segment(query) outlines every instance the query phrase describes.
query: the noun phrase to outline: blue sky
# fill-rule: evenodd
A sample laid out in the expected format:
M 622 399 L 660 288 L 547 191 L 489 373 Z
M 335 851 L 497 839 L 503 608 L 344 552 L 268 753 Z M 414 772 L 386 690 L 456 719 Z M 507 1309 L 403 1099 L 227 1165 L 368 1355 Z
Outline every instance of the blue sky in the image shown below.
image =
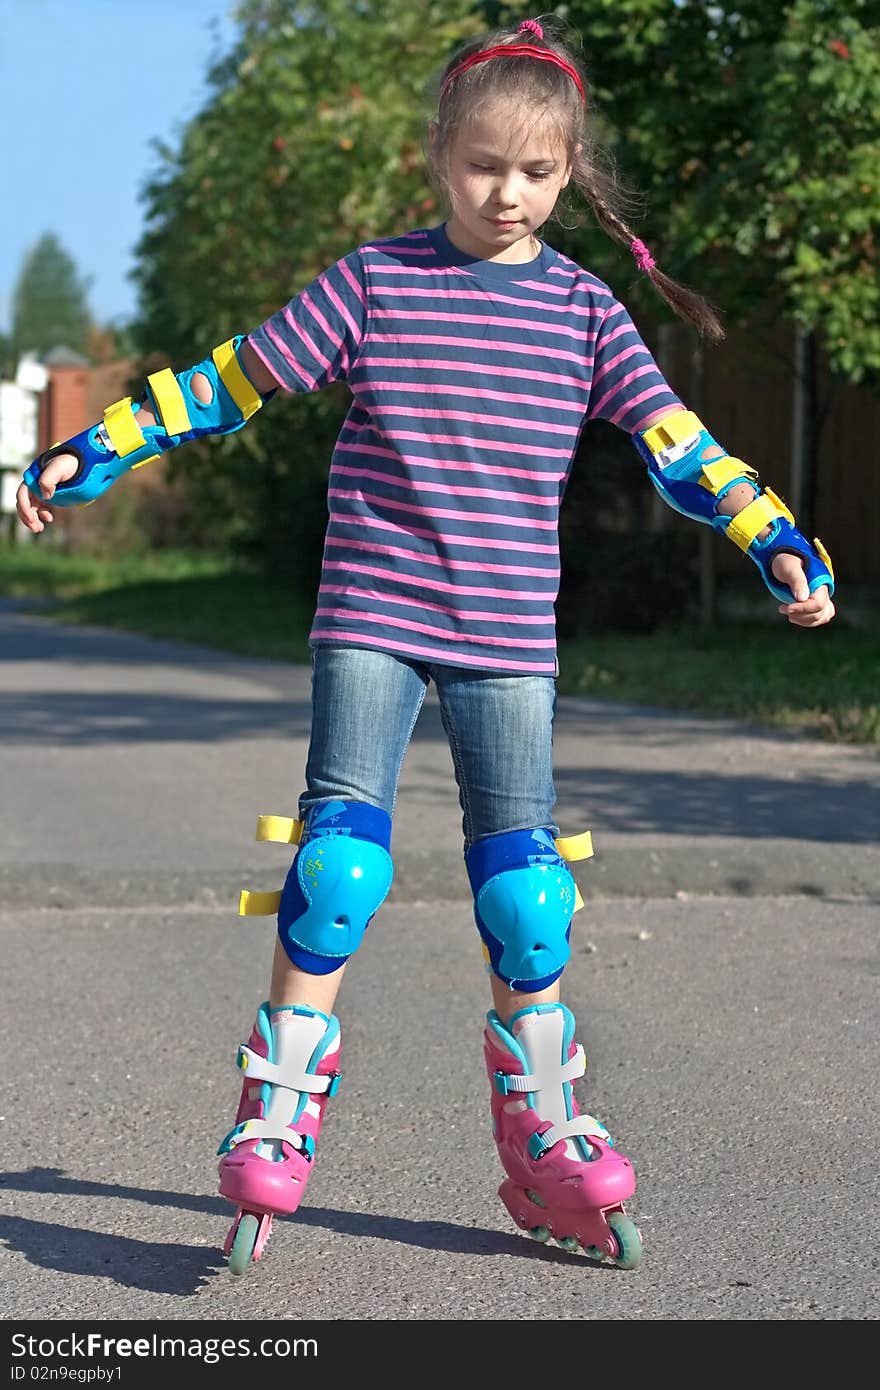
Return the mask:
M 53 231 L 76 263 L 80 275 L 91 282 L 87 297 L 93 314 L 100 322 L 129 318 L 136 308 L 137 289 L 127 278 L 144 217 L 139 191 L 158 164 L 151 143 L 157 136 L 172 143 L 207 99 L 206 75 L 214 59 L 229 51 L 235 36 L 233 0 L 27 0 L 0 0 L 0 94 L 3 116 L 0 140 L 0 329 L 9 329 L 12 295 L 25 254 L 44 232 Z

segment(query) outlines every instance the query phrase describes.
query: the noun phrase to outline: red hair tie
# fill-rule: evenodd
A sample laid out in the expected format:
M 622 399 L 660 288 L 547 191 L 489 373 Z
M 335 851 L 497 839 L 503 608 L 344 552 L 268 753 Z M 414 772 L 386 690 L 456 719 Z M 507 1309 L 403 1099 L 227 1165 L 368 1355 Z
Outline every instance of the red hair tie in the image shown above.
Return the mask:
M 551 50 L 526 43 L 520 44 L 515 43 L 495 46 L 474 53 L 459 64 L 447 75 L 442 85 L 439 98 L 441 102 L 452 81 L 469 68 L 496 57 L 531 57 L 544 61 L 550 62 L 568 74 L 576 86 L 582 101 L 586 104 L 586 95 L 583 83 L 575 67 L 568 61 Z M 532 26 L 536 21 L 523 21 L 524 25 Z
M 521 22 L 518 28 L 518 32 L 530 32 L 538 39 L 543 39 L 544 35 L 543 29 L 538 21 L 532 19 L 528 19 Z

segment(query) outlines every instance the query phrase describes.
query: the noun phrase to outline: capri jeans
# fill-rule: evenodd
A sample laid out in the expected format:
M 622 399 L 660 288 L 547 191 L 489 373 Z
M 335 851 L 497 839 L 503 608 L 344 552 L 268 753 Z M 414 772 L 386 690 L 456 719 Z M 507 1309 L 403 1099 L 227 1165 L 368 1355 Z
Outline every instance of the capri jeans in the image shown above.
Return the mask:
M 327 645 L 312 649 L 312 723 L 306 769 L 306 790 L 298 800 L 301 818 L 316 804 L 335 799 L 365 801 L 394 815 L 400 771 L 431 679 L 435 683 L 444 730 L 448 738 L 459 795 L 465 852 L 478 839 L 512 830 L 546 828 L 555 836 L 552 734 L 556 705 L 556 681 L 548 675 L 505 675 L 412 661 L 371 649 Z

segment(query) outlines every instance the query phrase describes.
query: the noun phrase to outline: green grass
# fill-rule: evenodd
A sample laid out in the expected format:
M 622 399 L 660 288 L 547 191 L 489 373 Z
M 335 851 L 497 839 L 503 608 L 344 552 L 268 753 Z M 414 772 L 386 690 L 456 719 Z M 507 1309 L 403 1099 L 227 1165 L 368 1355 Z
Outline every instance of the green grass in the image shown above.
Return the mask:
M 560 644 L 559 693 L 751 720 L 846 742 L 880 745 L 880 636 L 836 622 L 816 631 L 797 630 L 780 618 L 778 625 L 761 621 L 725 621 L 709 632 L 689 628 L 640 636 L 596 635 Z M 223 558 L 170 552 L 108 560 L 76 555 L 31 542 L 0 547 L 0 595 L 56 600 L 51 609 L 53 620 L 129 630 L 247 656 L 297 662 L 308 661 L 307 637 L 314 595 L 296 592 L 291 585 L 232 568 Z
M 795 628 L 780 617 L 779 628 L 763 623 L 723 623 L 707 633 L 693 627 L 636 637 L 596 636 L 560 646 L 560 692 L 712 715 L 728 716 L 824 736 L 835 741 L 880 744 L 880 637 L 833 624 L 811 631 Z
M 232 568 L 226 558 L 182 552 L 157 552 L 142 556 L 130 555 L 114 560 L 64 552 L 27 542 L 0 549 L 0 594 L 23 599 L 54 600 L 50 614 L 55 621 L 121 629 L 247 656 L 299 662 L 309 661 L 307 638 L 312 602 L 281 581 L 266 580 L 248 570 Z

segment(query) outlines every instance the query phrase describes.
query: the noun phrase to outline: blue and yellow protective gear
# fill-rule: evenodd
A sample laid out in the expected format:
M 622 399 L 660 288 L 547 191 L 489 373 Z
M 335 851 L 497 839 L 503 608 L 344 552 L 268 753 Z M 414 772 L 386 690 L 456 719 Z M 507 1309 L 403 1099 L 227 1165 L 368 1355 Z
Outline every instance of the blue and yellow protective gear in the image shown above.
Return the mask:
M 290 962 L 311 974 L 322 975 L 339 969 L 359 947 L 368 924 L 390 891 L 394 871 L 390 853 L 391 819 L 384 810 L 364 802 L 334 800 L 311 807 L 303 821 L 275 816 L 259 816 L 256 839 L 299 845 L 281 892 L 241 892 L 240 915 L 277 915 L 278 935 Z
M 561 974 L 570 956 L 569 936 L 573 913 L 584 904 L 566 861 L 590 857 L 593 853 L 590 832 L 556 840 L 546 827 L 510 831 L 480 839 L 466 851 L 465 862 L 473 894 L 475 919 L 492 972 L 513 990 L 534 993 L 549 987 Z
M 811 543 L 795 528 L 795 518 L 783 501 L 770 489 L 757 487 L 758 472 L 740 459 L 729 456 L 692 412 L 677 408 L 632 439 L 648 466 L 650 479 L 667 504 L 685 516 L 710 525 L 727 536 L 758 565 L 767 588 L 782 604 L 794 601 L 794 594 L 772 574 L 771 563 L 780 552 L 793 553 L 802 560 L 810 593 L 824 584 L 834 593 L 834 580 L 831 559 L 818 537 Z M 718 504 L 731 488 L 743 482 L 752 486 L 755 498 L 734 516 L 718 513 Z M 769 526 L 768 536 L 758 540 L 758 534 Z
M 47 450 L 31 463 L 22 477 L 35 497 L 40 498 L 39 477 L 46 465 L 59 454 L 73 454 L 80 467 L 72 478 L 58 485 L 51 500 L 53 506 L 85 505 L 95 500 L 125 472 L 156 460 L 160 455 L 184 443 L 212 434 L 226 434 L 239 430 L 272 394 L 261 396 L 248 378 L 238 356 L 244 338 L 241 334 L 214 349 L 210 357 L 195 366 L 175 374 L 169 367 L 148 375 L 145 397 L 137 402 L 126 396 L 107 408 L 100 423 Z M 212 394 L 210 402 L 202 402 L 191 388 L 194 375 L 202 374 L 210 384 Z M 144 405 L 152 410 L 157 424 L 141 426 L 135 417 Z

